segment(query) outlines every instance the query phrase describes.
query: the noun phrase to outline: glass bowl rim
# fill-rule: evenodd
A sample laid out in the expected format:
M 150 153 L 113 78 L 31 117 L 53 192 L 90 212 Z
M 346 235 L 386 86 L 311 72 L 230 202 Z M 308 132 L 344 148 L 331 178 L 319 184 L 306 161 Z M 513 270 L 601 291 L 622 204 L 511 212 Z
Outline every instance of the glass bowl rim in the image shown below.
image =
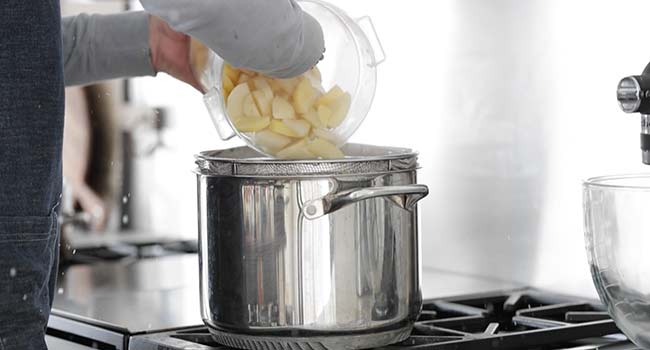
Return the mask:
M 618 189 L 637 190 L 650 191 L 650 173 L 629 173 L 625 174 L 621 174 L 600 176 L 588 178 L 582 181 L 584 187 L 589 188 L 599 188 Z M 630 179 L 648 179 L 648 186 L 635 185 L 617 184 L 605 183 L 608 181 L 627 180 Z

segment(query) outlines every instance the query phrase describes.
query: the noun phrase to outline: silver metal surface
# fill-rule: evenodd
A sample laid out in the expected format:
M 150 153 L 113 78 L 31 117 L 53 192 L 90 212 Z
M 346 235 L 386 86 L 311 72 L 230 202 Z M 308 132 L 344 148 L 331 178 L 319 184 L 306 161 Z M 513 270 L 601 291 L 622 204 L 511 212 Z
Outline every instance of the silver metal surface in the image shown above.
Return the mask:
M 650 134 L 650 115 L 646 114 L 641 114 L 641 133 L 644 134 Z
M 641 104 L 642 97 L 641 94 L 642 93 L 640 84 L 634 76 L 630 76 L 622 79 L 619 83 L 617 90 L 617 97 L 620 107 L 624 112 L 629 113 L 633 113 L 637 112 Z
M 252 149 L 247 147 L 242 147 L 213 151 L 206 151 L 196 156 L 197 171 L 203 175 L 240 176 L 262 176 L 275 177 L 296 176 L 359 175 L 378 174 L 389 172 L 412 170 L 417 169 L 417 154 L 410 149 L 389 147 L 384 147 L 356 144 L 346 144 L 342 149 L 346 157 L 342 159 L 326 160 L 282 160 L 268 158 Z
M 93 329 L 117 330 L 121 333 L 132 333 L 198 325 L 203 324 L 199 312 L 198 273 L 198 262 L 195 254 L 185 254 L 153 259 L 100 263 L 92 265 L 75 265 L 61 272 L 58 279 L 57 293 L 54 299 L 53 314 L 63 319 L 74 319 L 78 323 L 98 326 Z M 51 326 L 64 327 L 67 332 L 80 332 L 82 327 L 77 326 L 65 327 L 65 323 L 59 322 Z
M 247 335 L 235 334 L 220 331 L 212 329 L 210 331 L 214 339 L 221 344 L 238 348 L 257 350 L 266 350 L 270 349 L 285 350 L 347 350 L 358 349 L 360 346 L 364 348 L 373 348 L 389 344 L 397 343 L 408 338 L 412 329 L 410 325 L 399 329 L 367 334 L 356 334 L 332 336 L 326 336 L 297 337 L 287 336 L 282 337 L 274 336 L 261 336 L 251 337 Z
M 302 211 L 304 216 L 308 219 L 312 220 L 334 212 L 346 206 L 362 201 L 373 198 L 383 197 L 392 201 L 397 205 L 407 210 L 412 208 L 417 202 L 428 194 L 428 188 L 423 185 L 409 185 L 405 186 L 385 186 L 368 188 L 354 189 L 335 193 L 331 193 L 321 198 L 308 201 L 304 205 Z
M 259 337 L 305 337 L 328 335 L 335 337 L 348 334 L 391 331 L 410 326 L 419 313 L 422 299 L 419 284 L 418 231 L 417 210 L 413 203 L 427 194 L 425 185 L 416 186 L 416 169 L 414 165 L 408 170 L 329 176 L 330 166 L 343 161 L 291 161 L 293 169 L 307 169 L 309 176 L 298 175 L 256 176 L 209 175 L 210 163 L 224 163 L 223 158 L 202 159 L 206 161 L 197 172 L 199 205 L 201 312 L 205 323 L 214 330 L 224 333 L 244 335 L 253 340 Z M 355 162 L 378 162 L 402 164 L 403 157 L 416 158 L 411 151 L 381 154 L 381 148 L 371 148 L 375 153 L 367 158 L 353 153 L 345 162 L 353 166 Z M 311 200 L 320 200 L 327 212 L 323 198 L 340 198 L 339 209 L 321 217 L 314 211 L 310 221 L 302 212 Z M 254 162 L 257 169 L 274 168 L 284 165 L 283 161 L 244 158 L 231 161 L 235 170 L 242 164 Z M 326 175 L 314 174 L 312 165 L 318 163 Z M 358 342 L 348 345 L 356 348 L 380 345 Z M 401 195 L 412 198 L 399 200 L 392 197 Z M 352 193 L 360 194 L 358 199 L 349 198 Z M 414 158 L 409 164 L 417 164 Z

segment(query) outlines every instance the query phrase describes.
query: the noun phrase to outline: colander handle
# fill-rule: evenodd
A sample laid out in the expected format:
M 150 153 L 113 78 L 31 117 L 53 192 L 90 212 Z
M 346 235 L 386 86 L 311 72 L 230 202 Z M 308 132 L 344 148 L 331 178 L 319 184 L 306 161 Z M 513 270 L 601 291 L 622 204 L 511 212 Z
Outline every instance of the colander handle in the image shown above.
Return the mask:
M 232 138 L 236 135 L 229 122 L 222 108 L 222 94 L 219 88 L 213 87 L 203 97 L 204 102 L 209 112 L 212 121 L 219 135 L 222 140 L 228 140 Z
M 302 212 L 305 217 L 310 220 L 316 219 L 336 211 L 347 206 L 364 200 L 381 197 L 386 199 L 406 210 L 411 210 L 418 201 L 428 195 L 429 191 L 427 185 L 416 184 L 412 185 L 390 186 L 383 186 L 363 188 L 357 188 L 336 193 L 331 193 L 321 198 L 313 200 L 307 201 L 302 208 Z
M 356 21 L 360 28 L 366 35 L 374 52 L 375 57 L 374 63 L 371 64 L 373 67 L 378 65 L 385 61 L 386 57 L 385 52 L 377 34 L 374 24 L 369 16 L 364 16 L 357 19 Z

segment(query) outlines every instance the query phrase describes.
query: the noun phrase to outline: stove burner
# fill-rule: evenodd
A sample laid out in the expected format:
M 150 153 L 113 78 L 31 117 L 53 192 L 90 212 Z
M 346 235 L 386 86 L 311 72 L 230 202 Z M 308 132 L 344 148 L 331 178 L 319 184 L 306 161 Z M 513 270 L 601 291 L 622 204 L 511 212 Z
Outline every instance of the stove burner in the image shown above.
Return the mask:
M 556 295 L 530 289 L 525 289 L 502 293 L 481 294 L 458 297 L 428 300 L 424 302 L 423 309 L 410 338 L 401 343 L 384 348 L 393 350 L 488 349 L 534 349 L 538 350 L 563 349 L 636 349 L 620 332 L 601 305 L 569 297 Z M 231 349 L 215 342 L 205 326 L 177 331 L 139 336 L 131 338 L 129 349 L 135 350 L 162 349 L 177 350 L 190 348 L 199 350 Z

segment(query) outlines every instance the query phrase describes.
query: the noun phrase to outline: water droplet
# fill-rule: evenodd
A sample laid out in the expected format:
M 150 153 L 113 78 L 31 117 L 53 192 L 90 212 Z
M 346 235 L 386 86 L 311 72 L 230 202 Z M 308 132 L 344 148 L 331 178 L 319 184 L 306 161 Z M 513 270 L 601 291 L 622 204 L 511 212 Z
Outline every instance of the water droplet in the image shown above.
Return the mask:
M 73 255 L 76 254 L 76 249 L 73 249 L 72 253 Z
M 10 276 L 13 277 L 15 277 L 17 272 L 16 273 L 16 269 L 12 267 L 9 272 L 10 272 Z
M 127 224 L 129 222 L 129 218 L 128 215 L 123 215 L 122 219 L 122 223 L 125 224 Z
M 123 196 L 122 201 L 122 203 L 126 204 L 128 202 L 128 198 L 125 194 L 125 196 Z
M 58 290 L 58 294 L 63 294 L 64 290 L 63 288 L 59 288 Z
M 27 300 L 27 296 L 25 293 L 22 298 L 23 301 Z
M 151 329 L 152 328 L 152 324 L 150 322 L 147 326 L 148 329 Z

